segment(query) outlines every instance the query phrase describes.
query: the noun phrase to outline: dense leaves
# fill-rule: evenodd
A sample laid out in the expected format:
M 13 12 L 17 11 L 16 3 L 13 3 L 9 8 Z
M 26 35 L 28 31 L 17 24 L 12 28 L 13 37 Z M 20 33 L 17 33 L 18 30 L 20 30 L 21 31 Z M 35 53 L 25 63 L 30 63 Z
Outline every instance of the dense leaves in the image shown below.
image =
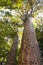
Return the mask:
M 25 19 L 25 14 L 30 13 L 30 11 L 32 8 L 33 7 L 33 15 L 34 15 L 34 17 L 37 17 L 38 14 L 40 14 L 43 11 L 43 5 L 40 4 L 43 4 L 43 3 L 40 3 L 39 0 L 38 0 L 38 2 L 34 0 L 0 0 L 0 61 L 2 61 L 2 62 L 4 61 L 4 62 L 6 62 L 6 58 L 9 51 L 10 51 L 10 48 L 11 48 L 13 41 L 16 36 L 17 32 L 18 32 L 18 36 L 19 36 L 19 43 L 21 43 L 21 38 L 22 38 L 22 31 L 23 31 L 23 21 L 25 21 L 23 19 Z M 37 26 L 36 27 L 35 30 L 36 30 L 36 35 L 39 42 L 39 46 L 42 52 L 41 52 L 43 57 L 43 53 L 42 52 L 43 52 L 43 23 L 42 22 L 43 20 L 41 20 L 39 24 L 37 24 Z M 16 53 L 19 54 L 19 51 Z M 18 46 L 20 48 L 20 44 L 19 44 L 19 46 Z M 18 56 L 17 56 L 17 60 L 18 60 Z M 39 21 L 39 20 L 36 20 Z M 34 22 L 33 22 L 34 23 Z M 38 23 L 38 22 L 37 22 Z M 19 32 L 18 31 L 19 31 Z

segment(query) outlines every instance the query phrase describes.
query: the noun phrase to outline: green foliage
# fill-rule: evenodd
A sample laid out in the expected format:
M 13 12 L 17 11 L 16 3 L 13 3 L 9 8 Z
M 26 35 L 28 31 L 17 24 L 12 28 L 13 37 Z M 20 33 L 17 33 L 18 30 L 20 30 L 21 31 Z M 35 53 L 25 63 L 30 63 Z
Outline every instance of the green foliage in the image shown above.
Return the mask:
M 42 25 L 39 25 L 39 28 L 34 29 L 36 30 L 37 41 L 38 39 L 40 51 L 42 58 L 43 56 L 43 22 Z
M 9 24 L 8 21 L 0 21 L 0 58 L 2 58 L 2 59 L 0 59 L 0 61 L 2 61 L 5 60 L 6 57 L 9 51 L 12 44 L 12 43 L 13 40 L 12 39 L 14 38 L 14 35 L 17 36 L 15 35 L 16 33 L 15 33 L 15 30 L 12 28 L 13 26 Z M 3 58 L 2 57 L 3 57 Z
M 24 19 L 25 17 L 24 16 L 25 13 L 29 12 L 33 6 L 37 5 L 35 0 L 0 0 L 0 17 L 2 17 L 2 19 L 0 19 L 0 61 L 6 62 L 7 55 L 10 50 L 11 47 L 14 39 L 16 36 L 18 31 L 18 29 L 22 28 L 23 29 L 22 27 L 23 27 L 23 20 L 22 20 L 22 17 Z M 39 26 L 39 28 L 38 27 L 35 29 L 36 31 L 37 38 L 39 42 L 39 46 L 40 48 L 43 51 L 43 44 L 42 44 L 43 43 L 43 30 L 41 31 L 41 29 L 43 29 L 43 25 L 42 26 Z M 41 9 L 42 10 L 42 6 L 39 6 L 34 9 L 34 14 L 36 14 L 37 13 L 37 10 L 40 10 Z M 20 39 L 22 37 L 22 29 L 21 32 L 18 33 Z M 18 60 L 18 55 L 19 55 L 20 48 L 19 47 L 17 52 L 17 60 Z M 6 9 L 11 11 L 5 11 Z M 11 12 L 12 12 L 13 9 L 13 16 Z M 18 47 L 20 46 L 20 44 L 19 45 Z M 19 42 L 20 43 L 21 41 Z M 14 12 L 16 12 L 14 13 Z M 38 12 L 39 13 L 39 12 Z

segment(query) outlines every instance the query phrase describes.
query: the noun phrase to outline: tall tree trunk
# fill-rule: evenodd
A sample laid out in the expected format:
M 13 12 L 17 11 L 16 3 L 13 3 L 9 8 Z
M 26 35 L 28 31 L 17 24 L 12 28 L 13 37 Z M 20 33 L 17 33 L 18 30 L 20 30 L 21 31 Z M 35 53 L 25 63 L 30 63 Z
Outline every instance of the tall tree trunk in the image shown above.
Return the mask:
M 18 43 L 18 35 L 14 40 L 14 42 L 9 53 L 7 58 L 7 62 L 6 65 L 16 65 L 16 55 Z
M 18 61 L 18 65 L 40 65 L 40 55 L 39 50 L 38 43 L 36 39 L 34 28 L 32 24 L 32 18 L 30 17 L 29 16 L 27 20 L 24 24 L 24 28 L 22 40 L 21 48 L 19 57 Z

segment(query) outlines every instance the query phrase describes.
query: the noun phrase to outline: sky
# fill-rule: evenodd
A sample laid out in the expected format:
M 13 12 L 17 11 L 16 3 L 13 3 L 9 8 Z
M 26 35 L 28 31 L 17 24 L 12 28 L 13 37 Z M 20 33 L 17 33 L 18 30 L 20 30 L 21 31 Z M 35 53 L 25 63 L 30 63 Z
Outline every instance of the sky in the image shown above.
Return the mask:
M 43 17 L 43 13 L 41 13 L 36 17 Z
M 43 0 L 37 0 L 35 1 L 40 1 L 42 4 Z

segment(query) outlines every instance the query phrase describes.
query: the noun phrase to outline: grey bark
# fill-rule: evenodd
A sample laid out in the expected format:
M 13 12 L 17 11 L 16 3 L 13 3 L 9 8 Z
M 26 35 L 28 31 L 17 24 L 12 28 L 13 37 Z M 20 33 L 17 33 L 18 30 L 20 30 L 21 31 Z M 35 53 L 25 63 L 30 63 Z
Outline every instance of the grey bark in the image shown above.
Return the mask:
M 16 38 L 15 38 L 12 46 L 7 58 L 7 62 L 6 65 L 16 65 L 16 55 L 18 44 L 18 34 Z
M 22 40 L 21 48 L 19 56 L 18 65 L 40 65 L 41 64 L 40 61 L 41 57 L 40 59 L 40 54 L 37 40 L 36 39 L 34 28 L 32 22 L 32 18 L 30 17 L 29 16 L 27 20 L 24 24 L 24 28 Z

